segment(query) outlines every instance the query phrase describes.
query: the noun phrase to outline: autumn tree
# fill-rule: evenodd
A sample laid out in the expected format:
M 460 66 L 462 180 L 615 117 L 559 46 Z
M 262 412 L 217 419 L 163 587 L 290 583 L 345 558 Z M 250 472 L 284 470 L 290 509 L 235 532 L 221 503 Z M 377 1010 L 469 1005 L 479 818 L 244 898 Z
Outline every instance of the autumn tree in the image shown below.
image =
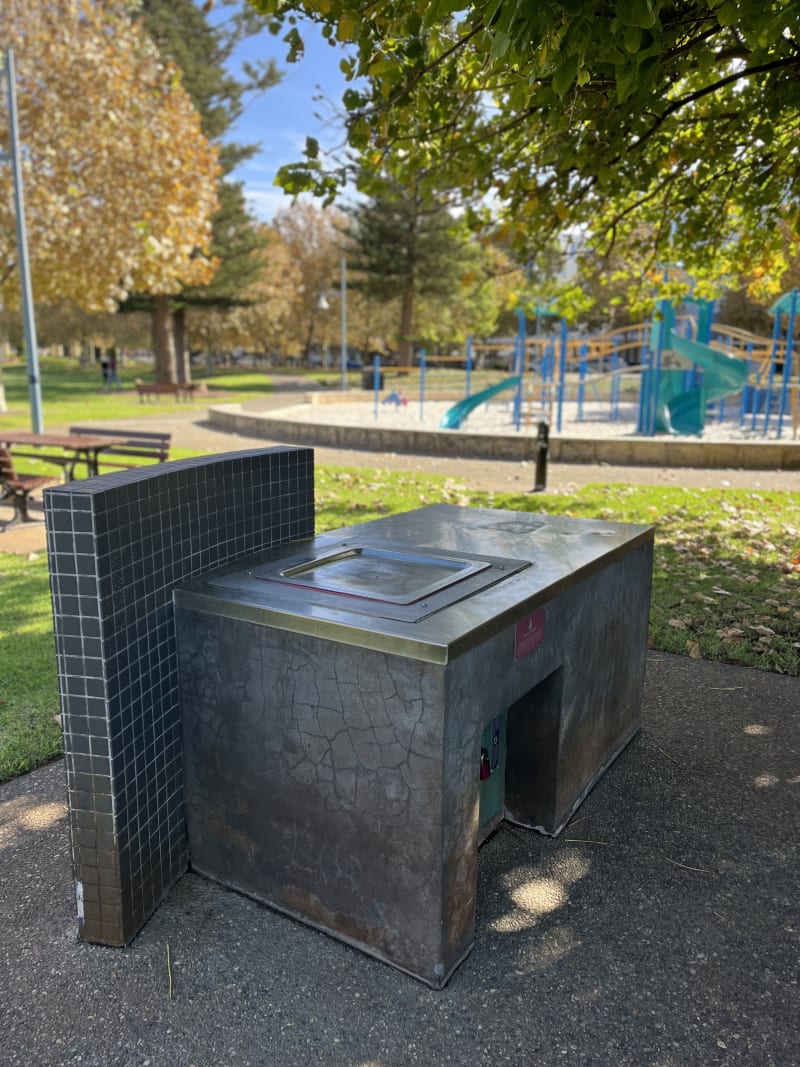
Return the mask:
M 213 278 L 215 263 L 210 255 L 211 217 L 216 208 L 217 152 L 202 134 L 199 118 L 174 69 L 163 63 L 152 43 L 128 17 L 128 3 L 81 0 L 6 0 L 0 11 L 0 39 L 14 49 L 33 291 L 39 303 L 54 304 L 69 298 L 84 309 L 113 309 L 132 289 L 166 295 L 182 284 L 200 284 Z M 13 304 L 18 301 L 12 200 L 7 167 L 0 170 L 0 299 Z M 0 136 L 7 144 L 7 127 L 0 125 Z M 174 374 L 174 367 L 160 368 L 165 377 Z
M 295 337 L 294 320 L 297 293 L 302 283 L 300 269 L 289 248 L 274 228 L 263 225 L 259 234 L 260 244 L 259 256 L 260 270 L 257 277 L 242 291 L 239 305 L 226 310 L 212 308 L 198 309 L 193 313 L 190 330 L 192 339 L 200 340 L 210 351 L 240 346 L 263 353 L 278 360 L 291 349 Z
M 292 295 L 291 314 L 296 330 L 298 347 L 307 360 L 313 345 L 318 338 L 320 321 L 327 313 L 322 295 L 338 287 L 340 259 L 343 253 L 343 241 L 342 234 L 346 221 L 343 213 L 332 208 L 322 209 L 311 203 L 301 200 L 278 212 L 273 221 L 273 226 L 287 248 L 290 259 L 297 271 L 297 281 Z
M 302 56 L 301 26 L 294 24 L 298 11 L 319 23 L 332 45 L 350 44 L 355 49 L 341 64 L 351 84 L 344 95 L 348 138 L 361 174 L 387 167 L 403 185 L 423 180 L 440 189 L 458 189 L 472 204 L 475 224 L 494 225 L 522 257 L 532 254 L 570 224 L 594 256 L 622 253 L 629 275 L 659 277 L 665 264 L 680 263 L 708 295 L 714 281 L 744 272 L 775 287 L 787 260 L 778 235 L 782 221 L 798 234 L 800 191 L 797 145 L 800 128 L 800 5 L 752 0 L 586 0 L 552 0 L 548 4 L 445 0 L 424 5 L 394 1 L 366 6 L 357 0 L 251 0 L 285 36 L 292 60 Z M 330 198 L 354 170 L 347 160 L 327 171 L 312 141 L 305 160 L 283 170 L 282 181 L 288 190 L 310 189 Z
M 175 63 L 181 70 L 183 84 L 199 114 L 204 135 L 218 147 L 221 171 L 217 192 L 219 205 L 212 219 L 211 252 L 218 266 L 212 280 L 195 284 L 192 280 L 155 300 L 137 293 L 125 306 L 129 309 L 150 309 L 164 321 L 166 331 L 158 342 L 174 348 L 180 380 L 190 381 L 186 313 L 190 308 L 212 308 L 220 312 L 241 303 L 245 289 L 258 278 L 261 269 L 259 225 L 246 208 L 243 185 L 230 177 L 232 170 L 255 153 L 259 145 L 231 142 L 230 132 L 244 110 L 247 93 L 260 92 L 276 84 L 280 77 L 273 60 L 245 65 L 243 79 L 231 73 L 229 62 L 239 41 L 263 28 L 263 20 L 250 7 L 224 0 L 220 9 L 225 15 L 212 26 L 206 11 L 191 0 L 141 0 L 141 17 L 143 26 L 156 44 L 162 57 Z

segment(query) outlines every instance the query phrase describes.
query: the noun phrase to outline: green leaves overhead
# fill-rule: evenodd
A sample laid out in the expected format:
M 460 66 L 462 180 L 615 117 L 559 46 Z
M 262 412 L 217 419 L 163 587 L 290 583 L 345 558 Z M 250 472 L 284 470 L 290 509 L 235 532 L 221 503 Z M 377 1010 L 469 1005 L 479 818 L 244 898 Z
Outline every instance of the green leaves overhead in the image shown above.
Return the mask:
M 343 99 L 350 145 L 359 153 L 355 167 L 388 168 L 398 180 L 455 190 L 479 206 L 472 217 L 489 219 L 525 258 L 566 226 L 581 232 L 585 244 L 600 256 L 623 248 L 642 278 L 663 263 L 679 263 L 700 279 L 750 272 L 768 285 L 780 266 L 779 223 L 797 232 L 800 179 L 800 5 L 773 0 L 551 0 L 546 4 L 517 0 L 412 0 L 394 0 L 366 7 L 355 0 L 251 0 L 255 6 L 281 21 L 300 11 L 326 26 L 333 40 L 353 46 L 345 71 L 353 83 Z M 293 177 L 322 192 L 324 174 L 309 163 Z

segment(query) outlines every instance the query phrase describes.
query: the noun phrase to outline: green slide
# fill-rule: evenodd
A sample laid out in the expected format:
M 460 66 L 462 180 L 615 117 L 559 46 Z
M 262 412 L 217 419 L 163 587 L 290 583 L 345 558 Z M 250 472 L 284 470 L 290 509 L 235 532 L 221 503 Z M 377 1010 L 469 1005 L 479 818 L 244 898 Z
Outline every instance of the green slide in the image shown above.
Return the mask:
M 705 413 L 708 404 L 740 391 L 746 382 L 748 373 L 747 361 L 721 352 L 705 344 L 681 337 L 671 330 L 668 347 L 705 370 L 701 384 L 684 392 L 683 385 L 685 371 L 681 370 L 662 371 L 659 376 L 655 431 L 679 434 L 701 434 L 705 427 Z
M 500 383 L 483 390 L 457 403 L 444 414 L 440 423 L 440 429 L 458 429 L 472 411 L 502 391 L 518 387 L 520 378 L 515 376 L 506 379 Z

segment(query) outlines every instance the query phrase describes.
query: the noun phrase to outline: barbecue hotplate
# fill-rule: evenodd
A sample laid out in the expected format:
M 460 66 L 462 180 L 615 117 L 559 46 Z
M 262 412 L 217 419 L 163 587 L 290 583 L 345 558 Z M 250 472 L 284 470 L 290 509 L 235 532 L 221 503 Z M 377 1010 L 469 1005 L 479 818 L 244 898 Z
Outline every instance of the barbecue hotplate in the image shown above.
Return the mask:
M 281 568 L 276 575 L 274 565 L 254 569 L 251 574 L 258 579 L 399 604 L 410 604 L 467 577 L 485 570 L 492 565 L 489 561 L 408 552 L 359 544 L 344 543 L 336 550 Z
M 259 599 L 276 597 L 283 601 L 289 600 L 299 606 L 312 605 L 405 621 L 416 621 L 478 592 L 530 566 L 530 561 L 437 550 L 425 547 L 410 549 L 385 543 L 375 544 L 355 540 L 316 546 L 317 550 L 284 555 L 247 569 L 210 579 L 211 584 L 250 593 Z

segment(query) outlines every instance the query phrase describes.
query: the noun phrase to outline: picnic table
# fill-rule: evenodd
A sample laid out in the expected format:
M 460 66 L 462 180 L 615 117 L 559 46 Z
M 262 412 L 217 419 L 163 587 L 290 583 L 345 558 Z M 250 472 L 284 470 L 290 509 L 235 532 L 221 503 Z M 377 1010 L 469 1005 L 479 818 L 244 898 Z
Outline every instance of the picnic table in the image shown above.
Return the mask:
M 125 443 L 126 438 L 72 433 L 39 433 L 28 431 L 13 431 L 0 428 L 0 443 L 6 446 L 12 453 L 14 459 L 20 457 L 33 458 L 59 464 L 64 467 L 65 481 L 74 480 L 75 465 L 85 461 L 88 477 L 98 474 L 98 456 L 103 450 Z M 47 452 L 46 449 L 61 449 L 60 453 Z

